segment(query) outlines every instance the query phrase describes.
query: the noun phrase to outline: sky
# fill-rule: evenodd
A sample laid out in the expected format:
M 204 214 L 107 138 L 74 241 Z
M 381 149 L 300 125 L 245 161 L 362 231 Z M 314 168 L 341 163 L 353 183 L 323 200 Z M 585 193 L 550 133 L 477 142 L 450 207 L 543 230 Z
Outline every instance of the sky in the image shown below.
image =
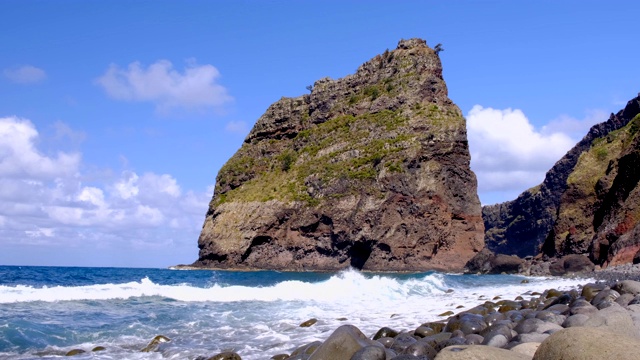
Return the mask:
M 449 95 L 466 116 L 472 167 L 478 178 L 479 197 L 484 205 L 510 200 L 543 180 L 545 172 L 588 132 L 589 127 L 605 120 L 640 92 L 640 69 L 638 65 L 637 18 L 640 1 L 480 1 L 170 1 L 0 0 L 0 265 L 159 267 L 191 263 L 198 258 L 197 240 L 220 167 L 239 148 L 250 129 L 270 104 L 281 98 L 304 95 L 307 86 L 324 77 L 339 78 L 355 72 L 358 66 L 387 49 L 394 49 L 400 39 L 423 38 L 432 47 L 441 42 L 444 51 L 440 53 Z

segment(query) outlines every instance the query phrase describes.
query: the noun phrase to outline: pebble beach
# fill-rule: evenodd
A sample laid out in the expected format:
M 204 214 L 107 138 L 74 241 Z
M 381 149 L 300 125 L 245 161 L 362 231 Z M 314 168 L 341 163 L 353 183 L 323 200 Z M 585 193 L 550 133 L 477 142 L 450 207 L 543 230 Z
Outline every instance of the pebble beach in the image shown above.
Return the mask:
M 527 292 L 512 299 L 491 298 L 471 308 L 457 313 L 455 308 L 442 314 L 442 320 L 418 324 L 415 328 L 405 329 L 382 327 L 374 334 L 364 334 L 358 327 L 351 325 L 339 326 L 325 341 L 316 341 L 303 345 L 292 352 L 270 356 L 271 360 L 427 360 L 502 359 L 506 360 L 549 359 L 637 359 L 640 352 L 640 265 L 629 264 L 570 276 L 585 279 L 585 283 L 570 290 L 549 289 L 543 292 Z M 202 357 L 198 360 L 235 360 L 242 358 L 236 352 L 223 352 L 210 357 Z M 312 326 L 317 319 L 311 319 L 300 326 Z

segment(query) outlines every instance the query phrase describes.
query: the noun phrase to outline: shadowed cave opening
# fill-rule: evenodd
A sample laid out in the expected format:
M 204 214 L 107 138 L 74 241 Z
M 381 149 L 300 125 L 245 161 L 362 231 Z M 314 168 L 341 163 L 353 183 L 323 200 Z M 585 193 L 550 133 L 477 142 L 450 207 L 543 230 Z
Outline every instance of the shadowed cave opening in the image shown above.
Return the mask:
M 365 264 L 369 258 L 372 252 L 372 242 L 357 242 L 351 246 L 351 247 L 348 251 L 350 258 L 350 264 L 354 269 L 362 270 Z
M 251 243 L 245 252 L 241 257 L 241 260 L 244 261 L 248 258 L 250 254 L 251 254 L 254 247 L 269 243 L 273 240 L 270 236 L 256 236 L 252 241 Z

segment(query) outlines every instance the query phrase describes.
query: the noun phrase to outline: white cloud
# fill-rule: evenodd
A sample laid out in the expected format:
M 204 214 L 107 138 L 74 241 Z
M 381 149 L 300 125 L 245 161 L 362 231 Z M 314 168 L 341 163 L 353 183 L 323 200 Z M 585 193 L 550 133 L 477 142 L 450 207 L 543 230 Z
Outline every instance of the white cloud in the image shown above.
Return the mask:
M 164 111 L 178 107 L 190 109 L 213 108 L 218 108 L 232 100 L 225 88 L 217 83 L 220 73 L 213 65 L 197 65 L 194 60 L 188 61 L 183 73 L 176 71 L 170 61 L 160 60 L 145 68 L 138 62 L 131 63 L 125 70 L 114 64 L 110 65 L 105 74 L 95 81 L 107 92 L 110 97 L 118 100 L 148 102 L 156 104 L 158 110 Z
M 38 179 L 72 175 L 76 172 L 81 159 L 79 154 L 73 153 L 58 152 L 57 157 L 48 157 L 42 154 L 35 148 L 34 144 L 38 137 L 38 132 L 30 121 L 13 117 L 0 118 L 0 177 L 26 177 L 30 179 Z
M 593 116 L 581 121 L 564 116 L 537 131 L 522 111 L 517 109 L 498 110 L 475 105 L 467 114 L 467 125 L 469 144 L 471 155 L 471 167 L 478 177 L 478 190 L 483 204 L 513 200 L 513 193 L 518 193 L 541 183 L 547 171 L 579 140 L 567 134 L 575 134 L 580 133 L 580 137 L 584 136 L 589 125 L 598 114 L 596 111 Z M 487 201 L 491 194 L 491 201 Z M 505 197 L 500 198 L 499 193 Z
M 31 84 L 40 82 L 46 79 L 46 75 L 45 71 L 39 68 L 35 67 L 31 65 L 24 65 L 17 67 L 8 69 L 4 69 L 3 73 L 6 78 L 15 83 L 22 84 Z
M 139 264 L 157 264 L 178 253 L 188 257 L 172 260 L 176 262 L 194 261 L 197 256 L 196 242 L 211 195 L 210 188 L 201 192 L 183 191 L 175 178 L 168 174 L 157 174 L 150 172 L 139 174 L 134 171 L 125 171 L 119 174 L 94 178 L 89 174 L 83 174 L 81 169 L 90 168 L 81 164 L 81 155 L 58 152 L 55 156 L 46 156 L 35 145 L 42 142 L 34 125 L 28 120 L 11 117 L 0 119 L 0 248 L 9 249 L 19 254 L 26 254 L 48 248 L 52 259 L 63 258 L 71 248 L 83 252 L 82 259 L 72 257 L 73 264 L 104 265 L 125 265 L 116 259 L 132 259 L 130 254 L 141 244 L 156 244 L 155 251 L 164 253 L 165 259 L 146 258 Z M 97 248 L 101 254 L 110 252 L 115 259 L 104 259 L 104 263 L 95 263 L 91 259 Z M 8 256 L 9 252 L 0 252 L 0 263 L 12 263 L 17 260 Z M 174 249 L 163 247 L 157 244 L 173 244 Z

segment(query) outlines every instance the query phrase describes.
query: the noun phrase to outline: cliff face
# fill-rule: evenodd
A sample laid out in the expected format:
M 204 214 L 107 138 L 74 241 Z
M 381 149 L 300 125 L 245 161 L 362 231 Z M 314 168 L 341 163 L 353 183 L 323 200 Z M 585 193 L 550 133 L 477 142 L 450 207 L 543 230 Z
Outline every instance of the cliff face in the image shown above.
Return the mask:
M 468 259 L 483 247 L 483 226 L 475 176 L 470 169 L 465 120 L 459 108 L 448 99 L 440 60 L 436 52 L 419 39 L 401 40 L 396 50 L 385 52 L 360 66 L 355 74 L 337 80 L 323 79 L 316 82 L 310 94 L 295 98 L 283 98 L 272 105 L 259 119 L 241 147 L 219 172 L 214 193 L 199 240 L 200 255 L 194 266 L 239 269 L 334 270 L 350 266 L 367 270 L 461 270 Z
M 612 114 L 607 121 L 592 127 L 587 135 L 548 172 L 542 184 L 523 193 L 516 200 L 483 208 L 483 216 L 486 229 L 485 241 L 488 248 L 496 253 L 515 254 L 520 256 L 535 255 L 541 251 L 548 256 L 561 256 L 569 254 L 589 254 L 591 259 L 599 264 L 629 262 L 640 248 L 638 222 L 640 218 L 640 198 L 637 187 L 640 176 L 638 153 L 638 130 L 640 126 L 640 96 L 628 102 L 627 106 L 616 114 Z

